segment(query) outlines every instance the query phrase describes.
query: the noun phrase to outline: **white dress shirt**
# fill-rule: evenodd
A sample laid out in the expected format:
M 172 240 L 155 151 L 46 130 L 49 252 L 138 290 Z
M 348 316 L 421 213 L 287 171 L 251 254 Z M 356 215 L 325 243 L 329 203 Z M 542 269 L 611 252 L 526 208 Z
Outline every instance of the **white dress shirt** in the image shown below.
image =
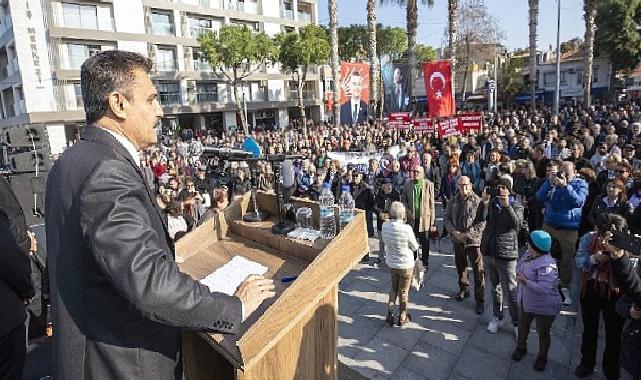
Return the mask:
M 130 155 L 134 162 L 140 167 L 140 157 L 138 151 L 133 143 L 126 138 L 126 137 L 115 132 L 105 128 L 100 128 L 113 136 L 126 150 Z

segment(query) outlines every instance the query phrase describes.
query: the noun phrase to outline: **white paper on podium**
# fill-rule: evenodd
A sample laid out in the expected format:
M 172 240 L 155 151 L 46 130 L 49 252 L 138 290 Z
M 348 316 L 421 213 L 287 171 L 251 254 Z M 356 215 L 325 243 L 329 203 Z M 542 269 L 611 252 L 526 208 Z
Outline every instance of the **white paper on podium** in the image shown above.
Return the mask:
M 208 287 L 211 292 L 218 292 L 233 295 L 240 284 L 250 275 L 263 275 L 267 272 L 268 268 L 261 264 L 250 260 L 242 256 L 235 256 L 234 258 L 215 271 L 204 278 L 200 282 Z

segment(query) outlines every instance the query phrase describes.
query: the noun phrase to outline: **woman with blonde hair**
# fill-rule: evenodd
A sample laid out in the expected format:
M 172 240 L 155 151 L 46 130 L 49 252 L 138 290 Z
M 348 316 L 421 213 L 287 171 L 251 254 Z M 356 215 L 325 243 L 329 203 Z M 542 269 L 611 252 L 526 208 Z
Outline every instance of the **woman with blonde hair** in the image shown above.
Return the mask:
M 396 201 L 391 204 L 389 211 L 389 220 L 384 223 L 382 229 L 382 237 L 386 250 L 386 263 L 390 270 L 391 282 L 391 287 L 389 296 L 388 313 L 386 320 L 391 326 L 394 324 L 394 308 L 397 297 L 399 299 L 399 314 L 398 325 L 403 326 L 407 321 L 411 319 L 407 311 L 409 289 L 411 284 L 415 262 L 414 256 L 414 252 L 418 250 L 419 246 L 411 226 L 405 223 L 405 219 L 406 211 L 403 203 Z

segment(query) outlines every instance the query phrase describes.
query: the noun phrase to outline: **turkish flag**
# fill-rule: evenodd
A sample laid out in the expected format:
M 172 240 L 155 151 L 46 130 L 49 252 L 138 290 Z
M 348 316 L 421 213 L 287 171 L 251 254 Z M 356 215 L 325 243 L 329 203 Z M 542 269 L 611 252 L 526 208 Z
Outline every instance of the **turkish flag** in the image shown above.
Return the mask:
M 436 61 L 422 63 L 427 97 L 428 102 L 429 114 L 432 117 L 448 117 L 452 116 L 456 113 L 452 82 L 451 69 L 451 63 L 447 60 L 440 60 Z

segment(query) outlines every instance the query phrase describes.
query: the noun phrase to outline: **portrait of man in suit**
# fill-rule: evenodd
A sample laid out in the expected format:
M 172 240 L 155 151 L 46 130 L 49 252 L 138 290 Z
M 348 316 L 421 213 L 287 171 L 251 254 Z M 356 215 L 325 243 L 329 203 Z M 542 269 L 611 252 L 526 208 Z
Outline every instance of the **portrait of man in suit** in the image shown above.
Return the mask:
M 216 292 L 180 271 L 175 261 L 174 246 L 164 218 L 156 205 L 154 190 L 150 189 L 140 168 L 140 151 L 157 143 L 156 125 L 164 113 L 158 101 L 158 92 L 150 78 L 152 61 L 136 53 L 114 50 L 97 54 L 85 61 L 81 68 L 81 85 L 87 124 L 78 142 L 64 152 L 51 169 L 46 188 L 46 228 L 54 332 L 54 379 L 119 379 L 146 378 L 158 380 L 183 379 L 181 330 L 228 333 L 237 333 L 243 320 L 255 310 L 264 299 L 274 297 L 273 281 L 259 277 L 247 278 L 232 295 Z
M 408 65 L 386 64 L 383 69 L 383 75 L 385 98 L 384 109 L 385 113 L 400 112 L 409 112 L 408 79 Z
M 362 99 L 362 95 L 364 84 L 364 79 L 358 71 L 353 71 L 350 75 L 348 79 L 346 93 L 350 96 L 349 100 L 345 102 L 341 105 L 340 122 L 343 125 L 361 124 L 367 121 L 368 115 L 368 105 L 366 101 Z

